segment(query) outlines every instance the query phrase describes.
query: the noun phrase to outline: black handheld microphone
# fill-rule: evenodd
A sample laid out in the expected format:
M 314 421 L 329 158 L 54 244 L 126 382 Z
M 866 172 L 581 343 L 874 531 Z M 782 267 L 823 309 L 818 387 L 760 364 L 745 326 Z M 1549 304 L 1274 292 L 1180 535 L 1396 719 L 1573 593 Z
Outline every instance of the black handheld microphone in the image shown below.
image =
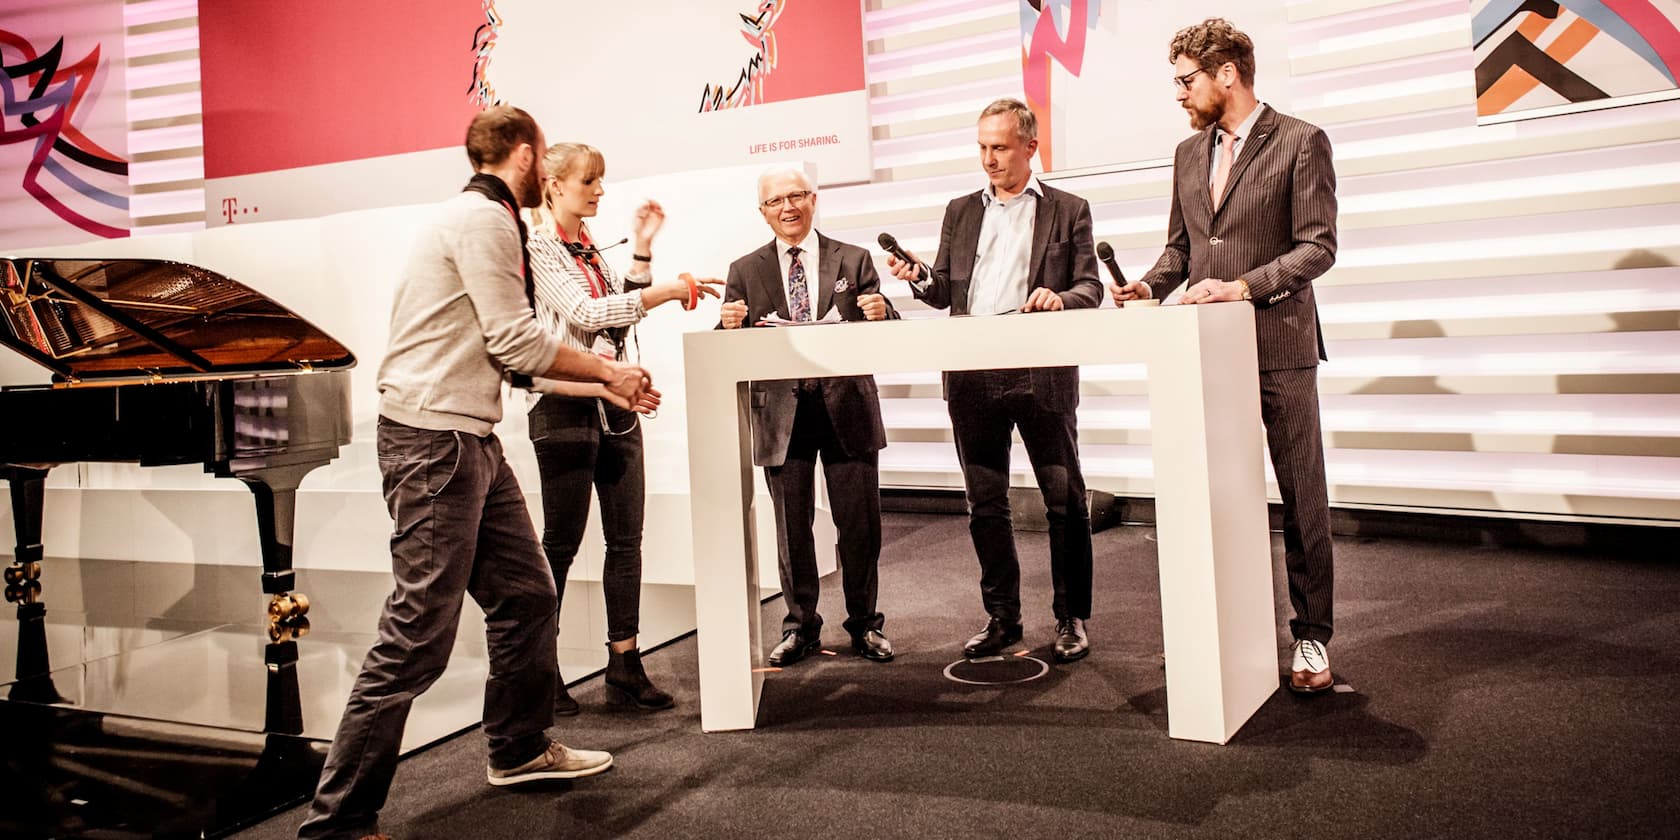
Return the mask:
M 1096 246 L 1096 253 L 1099 259 L 1114 278 L 1118 285 L 1125 286 L 1127 282 L 1114 257 L 1114 252 L 1111 246 L 1106 242 L 1099 242 Z
M 883 232 L 879 234 L 877 241 L 881 248 L 894 256 L 901 261 L 918 267 L 916 271 L 918 277 L 920 273 L 919 262 L 914 260 L 907 252 L 903 250 L 891 234 Z

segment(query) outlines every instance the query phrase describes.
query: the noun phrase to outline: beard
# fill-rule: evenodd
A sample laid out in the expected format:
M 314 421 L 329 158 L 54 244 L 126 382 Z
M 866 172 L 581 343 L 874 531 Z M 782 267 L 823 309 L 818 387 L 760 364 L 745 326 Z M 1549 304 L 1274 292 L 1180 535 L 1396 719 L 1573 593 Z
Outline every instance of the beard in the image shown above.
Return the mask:
M 1227 103 L 1224 97 L 1221 97 L 1204 109 L 1196 106 L 1192 103 L 1187 101 L 1184 107 L 1189 114 L 1192 128 L 1199 131 L 1219 122 L 1224 115 Z
M 543 202 L 542 189 L 542 180 L 539 175 L 537 166 L 532 166 L 526 172 L 524 177 L 518 187 L 516 195 L 521 207 L 528 208 L 536 208 L 542 206 Z

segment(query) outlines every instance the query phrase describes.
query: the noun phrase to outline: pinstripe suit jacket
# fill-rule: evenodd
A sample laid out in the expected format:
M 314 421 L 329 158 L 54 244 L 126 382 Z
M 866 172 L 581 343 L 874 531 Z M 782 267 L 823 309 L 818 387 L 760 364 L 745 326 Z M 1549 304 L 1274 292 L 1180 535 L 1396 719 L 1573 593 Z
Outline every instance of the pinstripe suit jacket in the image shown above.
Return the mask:
M 1331 146 L 1322 129 L 1262 105 L 1263 111 L 1233 164 L 1221 206 L 1214 211 L 1208 185 L 1215 128 L 1211 126 L 1180 143 L 1175 153 L 1174 178 L 1167 247 L 1158 261 L 1142 278 L 1157 299 L 1165 298 L 1175 287 L 1207 278 L 1247 281 L 1255 311 L 1259 367 L 1263 371 L 1316 366 L 1325 356 L 1312 282 L 1335 263 L 1337 204 Z
M 1037 202 L 1029 264 L 1029 291 L 1043 286 L 1057 293 L 1066 309 L 1091 308 L 1101 304 L 1102 292 L 1094 249 L 1091 212 L 1087 200 L 1041 183 L 1043 194 Z M 950 308 L 952 315 L 968 315 L 970 286 L 976 262 L 985 207 L 980 191 L 950 201 L 943 218 L 939 251 L 924 289 L 911 288 L 914 295 L 934 308 Z M 1031 368 L 1030 379 L 1034 395 L 1047 406 L 1060 410 L 1071 410 L 1078 402 L 1079 382 L 1077 367 Z M 950 373 L 943 375 L 948 398 Z

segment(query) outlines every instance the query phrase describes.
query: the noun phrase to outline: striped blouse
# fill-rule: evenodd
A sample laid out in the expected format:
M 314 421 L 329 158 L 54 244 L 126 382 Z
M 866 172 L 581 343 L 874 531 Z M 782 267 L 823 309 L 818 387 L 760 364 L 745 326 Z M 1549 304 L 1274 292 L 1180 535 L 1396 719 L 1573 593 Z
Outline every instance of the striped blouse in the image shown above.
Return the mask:
M 647 315 L 639 291 L 624 291 L 622 281 L 605 259 L 597 259 L 607 285 L 608 294 L 597 299 L 591 295 L 590 276 L 551 230 L 537 229 L 529 239 L 527 247 L 534 281 L 536 318 L 548 329 L 564 338 L 567 346 L 587 352 L 593 351 L 597 334 L 603 329 L 634 325 Z

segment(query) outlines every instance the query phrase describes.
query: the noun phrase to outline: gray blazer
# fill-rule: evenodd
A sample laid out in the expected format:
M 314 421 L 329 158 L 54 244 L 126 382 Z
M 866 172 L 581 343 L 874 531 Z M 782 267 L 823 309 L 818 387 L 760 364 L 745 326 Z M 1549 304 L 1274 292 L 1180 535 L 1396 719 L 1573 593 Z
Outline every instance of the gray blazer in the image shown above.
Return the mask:
M 1247 281 L 1255 311 L 1259 366 L 1262 371 L 1316 366 L 1325 356 L 1311 281 L 1334 265 L 1337 216 L 1336 181 L 1329 139 L 1320 128 L 1266 107 L 1233 164 L 1221 206 L 1214 212 L 1208 184 L 1214 127 L 1210 127 L 1179 143 L 1175 153 L 1174 180 L 1167 246 L 1157 263 L 1142 278 L 1157 299 L 1165 298 L 1178 284 L 1210 278 Z
M 1046 185 L 1038 202 L 1029 266 L 1029 290 L 1044 287 L 1058 293 L 1065 309 L 1090 308 L 1101 304 L 1102 294 L 1092 233 L 1092 218 L 1087 200 Z M 938 254 L 925 288 L 913 294 L 934 308 L 949 308 L 953 315 L 968 315 L 970 285 L 977 257 L 984 207 L 980 191 L 951 200 L 945 211 Z M 1031 378 L 1034 395 L 1052 408 L 1068 409 L 1077 404 L 1079 384 L 1077 367 L 1032 368 Z M 948 395 L 950 373 L 944 375 Z
M 886 433 L 880 412 L 877 385 L 872 375 L 820 378 L 820 389 L 838 440 L 849 456 L 878 451 L 886 446 Z M 817 304 L 812 317 L 821 319 L 834 307 L 846 321 L 866 321 L 856 299 L 862 294 L 878 294 L 880 282 L 868 250 L 834 240 L 817 233 L 821 277 L 816 279 Z M 784 463 L 796 413 L 799 379 L 752 381 L 749 387 L 751 398 L 754 465 L 778 467 Z M 749 312 L 743 325 L 752 326 L 773 313 L 790 318 L 775 241 L 732 262 L 728 272 L 723 302 L 746 300 Z M 893 319 L 900 317 L 889 301 L 887 317 Z

